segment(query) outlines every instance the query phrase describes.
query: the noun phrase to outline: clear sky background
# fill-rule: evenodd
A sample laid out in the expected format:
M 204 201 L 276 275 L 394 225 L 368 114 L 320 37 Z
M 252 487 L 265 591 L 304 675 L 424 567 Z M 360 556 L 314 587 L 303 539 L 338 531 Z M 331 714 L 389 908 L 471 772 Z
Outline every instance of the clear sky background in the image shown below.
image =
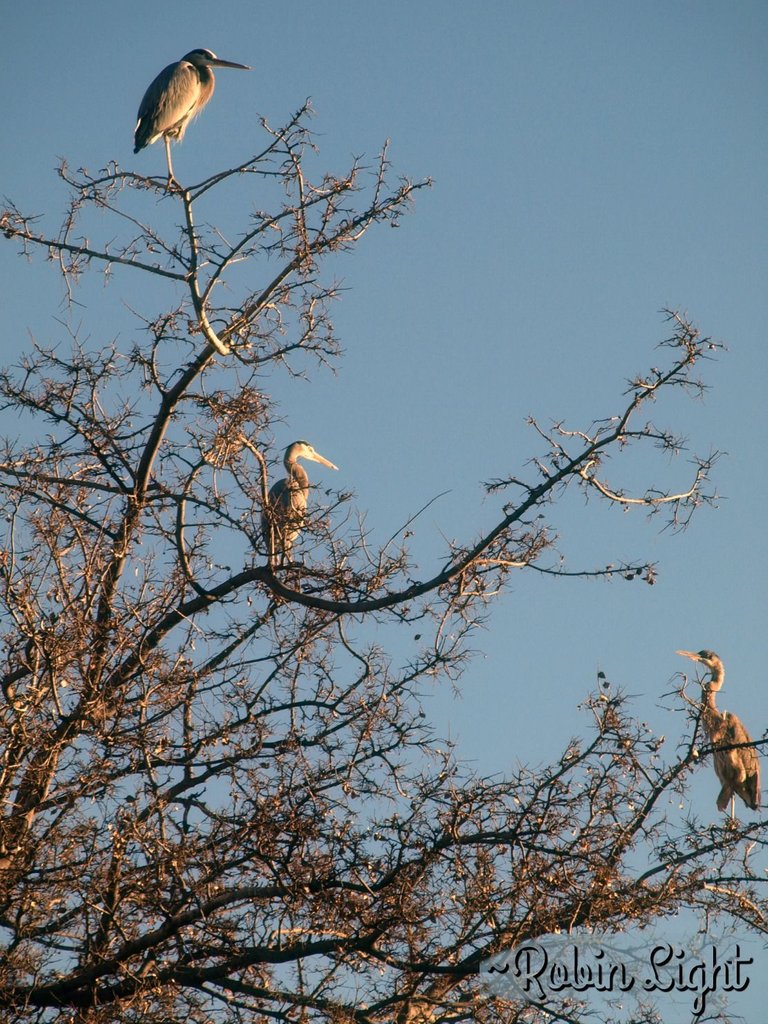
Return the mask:
M 589 728 L 575 708 L 595 683 L 597 669 L 636 696 L 637 711 L 656 730 L 674 735 L 680 722 L 658 703 L 674 673 L 687 667 L 674 650 L 710 647 L 722 654 L 728 675 L 720 704 L 738 713 L 756 737 L 768 727 L 764 653 L 766 641 L 766 437 L 768 209 L 768 5 L 757 2 L 402 2 L 145 2 L 107 5 L 88 1 L 4 5 L 3 114 L 0 191 L 56 228 L 64 193 L 54 171 L 58 156 L 94 172 L 111 160 L 144 173 L 164 173 L 163 145 L 132 155 L 132 133 L 142 92 L 160 69 L 198 45 L 255 68 L 251 73 L 219 71 L 216 96 L 173 156 L 179 180 L 192 181 L 246 159 L 264 145 L 260 115 L 277 126 L 311 96 L 322 167 L 341 173 L 355 154 L 373 159 L 387 137 L 395 172 L 435 180 L 397 231 L 378 227 L 334 267 L 347 289 L 334 314 L 346 353 L 337 376 L 320 373 L 310 383 L 274 381 L 285 424 L 279 447 L 304 436 L 341 468 L 328 484 L 354 489 L 374 539 L 384 540 L 437 493 L 449 490 L 420 518 L 414 543 L 423 576 L 432 575 L 442 554 L 442 535 L 466 542 L 497 518 L 502 498 L 484 498 L 482 480 L 521 472 L 537 446 L 524 418 L 563 419 L 575 429 L 620 410 L 625 379 L 659 361 L 654 345 L 669 333 L 661 307 L 679 308 L 728 350 L 705 368 L 708 396 L 659 410 L 659 419 L 689 436 L 692 451 L 727 451 L 714 472 L 721 499 L 716 510 L 703 509 L 683 535 L 665 534 L 638 514 L 602 513 L 575 500 L 554 515 L 570 570 L 643 557 L 659 563 L 658 585 L 554 580 L 521 573 L 474 640 L 477 655 L 463 679 L 460 698 L 444 690 L 428 698 L 433 719 L 458 742 L 459 754 L 487 773 L 558 756 L 571 735 Z M 117 274 L 109 290 L 88 286 L 70 314 L 53 267 L 39 258 L 26 265 L 7 244 L 0 246 L 4 315 L 2 362 L 16 361 L 32 333 L 44 342 L 63 337 L 55 316 L 82 326 L 83 334 L 132 346 L 139 326 L 126 307 L 136 280 Z M 716 782 L 709 766 L 692 783 L 698 809 L 715 817 Z M 638 462 L 632 477 L 650 485 L 668 470 L 652 460 Z M 682 456 L 673 466 L 679 483 L 688 483 L 692 469 Z

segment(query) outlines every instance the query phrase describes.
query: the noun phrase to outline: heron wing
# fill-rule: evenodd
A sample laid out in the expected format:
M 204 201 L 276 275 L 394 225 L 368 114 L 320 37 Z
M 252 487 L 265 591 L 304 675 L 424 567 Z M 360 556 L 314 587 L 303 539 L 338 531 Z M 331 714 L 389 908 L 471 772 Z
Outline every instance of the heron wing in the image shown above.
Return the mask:
M 744 747 L 729 752 L 738 769 L 738 779 L 735 788 L 746 804 L 754 810 L 758 808 L 760 801 L 760 767 L 758 754 L 754 747 Z M 726 715 L 726 726 L 724 738 L 724 744 L 737 744 L 753 742 L 751 737 L 737 716 L 729 712 Z
M 757 810 L 760 806 L 761 798 L 759 764 L 754 773 L 748 774 L 744 784 L 742 796 L 745 802 L 752 810 Z
M 140 105 L 135 135 L 135 152 L 152 143 L 163 134 L 175 130 L 179 138 L 183 133 L 187 122 L 193 115 L 198 104 L 201 92 L 200 80 L 196 69 L 189 63 L 182 61 L 167 66 L 154 80 L 147 89 Z
M 283 479 L 276 482 L 269 491 L 269 505 L 268 514 L 262 514 L 262 533 L 266 545 L 269 550 L 273 530 L 275 545 L 288 554 L 296 537 L 302 528 L 307 501 L 306 495 L 301 488 Z

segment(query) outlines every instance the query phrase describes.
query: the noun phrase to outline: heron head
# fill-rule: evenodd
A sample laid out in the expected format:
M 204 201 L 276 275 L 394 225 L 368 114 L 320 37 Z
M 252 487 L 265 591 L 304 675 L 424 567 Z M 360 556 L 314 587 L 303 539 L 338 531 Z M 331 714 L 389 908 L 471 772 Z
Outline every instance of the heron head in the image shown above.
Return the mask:
M 719 689 L 722 684 L 724 673 L 723 665 L 721 659 L 712 651 L 708 649 L 703 649 L 697 652 L 693 652 L 685 650 L 677 650 L 677 654 L 688 658 L 698 663 L 703 665 L 710 670 L 713 681 L 718 680 L 717 686 L 711 686 L 714 688 Z
M 199 67 L 205 66 L 230 68 L 246 70 L 251 70 L 249 66 L 220 59 L 210 50 L 202 48 L 197 48 L 185 54 L 182 60 Z
M 303 459 L 311 461 L 317 462 L 333 470 L 338 470 L 337 466 L 315 451 L 312 445 L 303 440 L 299 440 L 290 445 L 286 450 L 284 458 L 284 463 L 287 468 L 299 459 Z

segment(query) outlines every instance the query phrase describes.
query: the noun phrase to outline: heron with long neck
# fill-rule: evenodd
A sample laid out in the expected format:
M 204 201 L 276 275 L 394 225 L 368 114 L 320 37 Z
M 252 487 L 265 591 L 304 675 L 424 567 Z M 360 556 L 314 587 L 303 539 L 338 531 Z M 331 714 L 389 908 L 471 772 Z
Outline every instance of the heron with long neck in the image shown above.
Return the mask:
M 200 113 L 213 94 L 215 86 L 214 67 L 250 70 L 248 66 L 220 59 L 210 50 L 199 48 L 189 52 L 180 60 L 169 65 L 160 72 L 147 89 L 141 102 L 135 133 L 135 154 L 162 136 L 165 144 L 169 175 L 168 186 L 176 182 L 173 172 L 170 150 L 170 139 L 181 140 L 191 120 Z
M 310 485 L 308 474 L 298 460 L 303 459 L 318 463 L 336 471 L 338 467 L 321 455 L 306 441 L 300 440 L 293 443 L 286 449 L 283 462 L 287 476 L 273 485 L 269 492 L 267 508 L 262 512 L 261 529 L 271 563 L 277 559 L 288 562 L 295 541 L 304 525 Z
M 732 801 L 732 817 L 735 809 L 735 795 L 739 796 L 749 809 L 758 810 L 760 803 L 760 769 L 758 755 L 754 746 L 735 746 L 754 742 L 739 718 L 731 712 L 722 712 L 716 707 L 715 694 L 722 688 L 725 672 L 722 661 L 712 650 L 704 649 L 698 652 L 680 650 L 675 652 L 702 665 L 709 669 L 710 677 L 701 682 L 703 693 L 702 720 L 705 731 L 712 745 L 715 771 L 722 787 L 717 799 L 717 809 L 723 812 Z

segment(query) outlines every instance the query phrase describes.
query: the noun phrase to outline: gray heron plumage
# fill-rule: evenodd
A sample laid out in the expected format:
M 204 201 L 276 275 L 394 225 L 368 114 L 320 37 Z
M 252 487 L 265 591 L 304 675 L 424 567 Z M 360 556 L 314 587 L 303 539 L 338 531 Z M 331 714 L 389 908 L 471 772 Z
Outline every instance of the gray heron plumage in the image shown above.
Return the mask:
M 169 184 L 175 182 L 170 153 L 170 139 L 180 140 L 191 120 L 200 113 L 213 94 L 215 86 L 215 78 L 211 68 L 218 67 L 251 70 L 248 66 L 220 59 L 210 50 L 199 48 L 186 53 L 180 60 L 170 64 L 159 73 L 146 91 L 140 105 L 135 133 L 135 154 L 162 136 L 165 144 L 169 175 Z
M 286 449 L 283 462 L 287 476 L 273 485 L 269 492 L 267 509 L 262 513 L 261 525 L 262 533 L 271 562 L 276 559 L 289 560 L 293 545 L 304 524 L 309 491 L 309 479 L 306 470 L 298 463 L 300 459 L 316 462 L 334 470 L 339 468 L 321 455 L 306 441 L 300 440 L 293 443 Z
M 704 649 L 698 652 L 680 650 L 675 652 L 702 665 L 709 669 L 710 677 L 701 682 L 703 692 L 702 721 L 708 737 L 714 749 L 713 755 L 715 771 L 722 787 L 717 799 L 718 810 L 723 811 L 737 794 L 749 809 L 758 810 L 760 803 L 760 772 L 759 757 L 754 747 L 741 747 L 723 750 L 718 747 L 752 743 L 752 739 L 739 718 L 731 712 L 722 712 L 716 707 L 715 695 L 723 685 L 725 673 L 722 661 L 712 650 Z

